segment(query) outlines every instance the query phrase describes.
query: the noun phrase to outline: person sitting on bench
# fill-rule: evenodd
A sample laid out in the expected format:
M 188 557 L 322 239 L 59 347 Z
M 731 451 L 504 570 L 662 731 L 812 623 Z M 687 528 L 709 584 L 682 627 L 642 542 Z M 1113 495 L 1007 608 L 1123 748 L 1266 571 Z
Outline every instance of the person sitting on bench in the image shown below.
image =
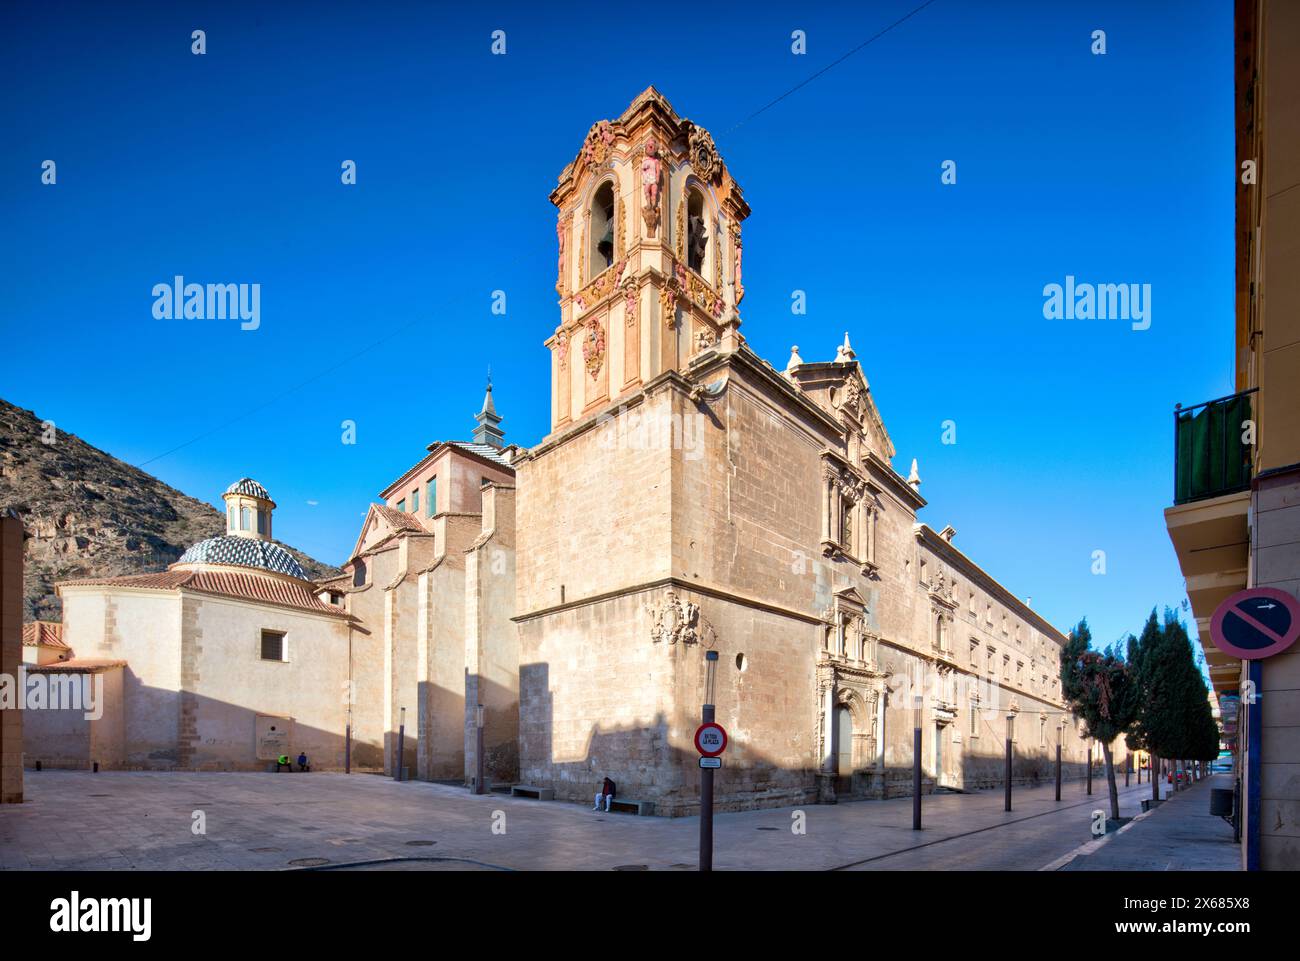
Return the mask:
M 599 810 L 603 799 L 606 813 L 610 811 L 610 806 L 616 795 L 616 784 L 609 777 L 605 777 L 601 789 L 595 794 L 595 804 L 593 810 Z
M 283 767 L 292 773 L 293 768 L 289 758 L 287 755 L 281 755 L 277 757 L 276 769 L 276 773 L 280 772 L 281 767 Z
M 310 770 L 307 757 L 305 752 L 300 752 L 297 759 L 297 763 L 300 771 L 304 771 L 305 772 Z

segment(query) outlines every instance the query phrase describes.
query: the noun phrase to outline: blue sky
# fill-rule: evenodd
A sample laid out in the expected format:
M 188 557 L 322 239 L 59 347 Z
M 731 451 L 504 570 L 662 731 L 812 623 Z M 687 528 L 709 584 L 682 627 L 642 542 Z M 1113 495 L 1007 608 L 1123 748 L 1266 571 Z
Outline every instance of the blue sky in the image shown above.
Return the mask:
M 508 439 L 529 446 L 548 430 L 546 337 L 556 325 L 554 209 L 546 197 L 594 120 L 616 116 L 651 83 L 684 115 L 709 128 L 754 212 L 745 225 L 744 335 L 780 368 L 795 343 L 806 361 L 829 359 L 847 330 L 906 470 L 918 458 L 930 526 L 957 528 L 956 544 L 1061 628 L 1086 615 L 1100 644 L 1139 630 L 1151 606 L 1178 605 L 1186 595 L 1160 512 L 1172 501 L 1172 408 L 1232 392 L 1233 200 L 1231 9 L 1230 3 L 979 3 L 941 0 L 753 119 L 746 118 L 919 4 L 893 1 L 867 4 L 718 4 L 703 12 L 643 17 L 639 7 L 395 4 L 6 4 L 0 16 L 0 200 L 5 288 L 0 317 L 9 351 L 0 396 L 214 504 L 231 480 L 251 474 L 278 499 L 277 535 L 327 562 L 344 561 L 367 504 L 435 439 L 468 437 L 489 364 Z M 155 320 L 151 288 L 179 273 L 192 281 L 261 283 L 261 329 L 241 332 L 238 322 Z M 1124 321 L 1044 320 L 1042 287 L 1070 275 L 1095 283 L 1151 283 L 1152 327 L 1136 332 Z M 357 162 L 358 185 L 341 186 L 340 163 Z M 506 317 L 490 313 L 494 289 L 508 292 Z M 791 291 L 807 291 L 807 315 L 791 314 Z M 57 186 L 39 183 L 45 159 L 57 161 Z M 957 185 L 940 184 L 940 164 L 957 161 Z M 342 420 L 357 422 L 357 445 L 340 443 Z M 507 55 L 490 54 L 494 29 L 506 30 Z M 192 30 L 206 30 L 207 54 L 191 54 Z M 807 55 L 790 53 L 794 29 L 807 32 Z M 1089 52 L 1094 29 L 1106 30 L 1107 54 Z M 1093 551 L 1106 551 L 1106 575 L 1091 574 Z M 942 444 L 943 421 L 957 422 L 957 444 Z

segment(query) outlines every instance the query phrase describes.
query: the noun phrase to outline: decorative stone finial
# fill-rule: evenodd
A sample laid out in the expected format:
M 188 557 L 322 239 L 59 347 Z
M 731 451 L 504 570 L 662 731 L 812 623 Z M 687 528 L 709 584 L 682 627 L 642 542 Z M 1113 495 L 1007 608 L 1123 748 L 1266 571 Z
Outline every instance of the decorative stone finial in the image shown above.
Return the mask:
M 848 332 L 845 332 L 844 343 L 837 349 L 836 362 L 841 363 L 850 362 L 856 359 L 856 355 L 850 344 Z
M 906 482 L 913 488 L 913 490 L 919 493 L 919 488 L 922 480 L 919 476 L 917 459 L 913 458 L 909 475 Z
M 804 363 L 798 352 L 799 350 L 798 346 L 794 345 L 791 349 L 791 354 L 786 367 L 785 373 L 789 374 L 796 368 Z

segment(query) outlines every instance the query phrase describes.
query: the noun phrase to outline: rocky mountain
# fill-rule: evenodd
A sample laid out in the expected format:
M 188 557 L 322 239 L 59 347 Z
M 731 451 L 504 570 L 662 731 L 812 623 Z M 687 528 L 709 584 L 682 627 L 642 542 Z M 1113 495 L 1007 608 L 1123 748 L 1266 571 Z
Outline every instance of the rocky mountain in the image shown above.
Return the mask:
M 60 620 L 61 605 L 52 585 L 57 581 L 77 577 L 122 575 L 159 571 L 176 561 L 191 544 L 225 531 L 224 515 L 209 504 L 188 496 L 146 473 L 62 430 L 47 432 L 40 417 L 0 400 L 0 509 L 13 508 L 22 518 L 30 537 L 25 546 L 25 620 Z M 336 569 L 283 544 L 312 578 L 338 573 Z

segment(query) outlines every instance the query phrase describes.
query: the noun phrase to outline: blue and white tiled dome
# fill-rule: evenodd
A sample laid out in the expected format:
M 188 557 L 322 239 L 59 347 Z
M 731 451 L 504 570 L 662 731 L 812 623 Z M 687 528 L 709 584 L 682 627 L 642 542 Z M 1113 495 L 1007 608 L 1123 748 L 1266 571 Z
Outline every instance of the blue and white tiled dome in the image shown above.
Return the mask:
M 192 546 L 179 559 L 178 564 L 194 564 L 203 563 L 232 565 L 271 571 L 306 580 L 307 575 L 293 556 L 283 548 L 272 542 L 246 537 L 223 535 L 204 540 Z
M 270 500 L 270 495 L 264 487 L 250 478 L 245 477 L 229 486 L 225 494 L 241 494 L 266 500 Z

